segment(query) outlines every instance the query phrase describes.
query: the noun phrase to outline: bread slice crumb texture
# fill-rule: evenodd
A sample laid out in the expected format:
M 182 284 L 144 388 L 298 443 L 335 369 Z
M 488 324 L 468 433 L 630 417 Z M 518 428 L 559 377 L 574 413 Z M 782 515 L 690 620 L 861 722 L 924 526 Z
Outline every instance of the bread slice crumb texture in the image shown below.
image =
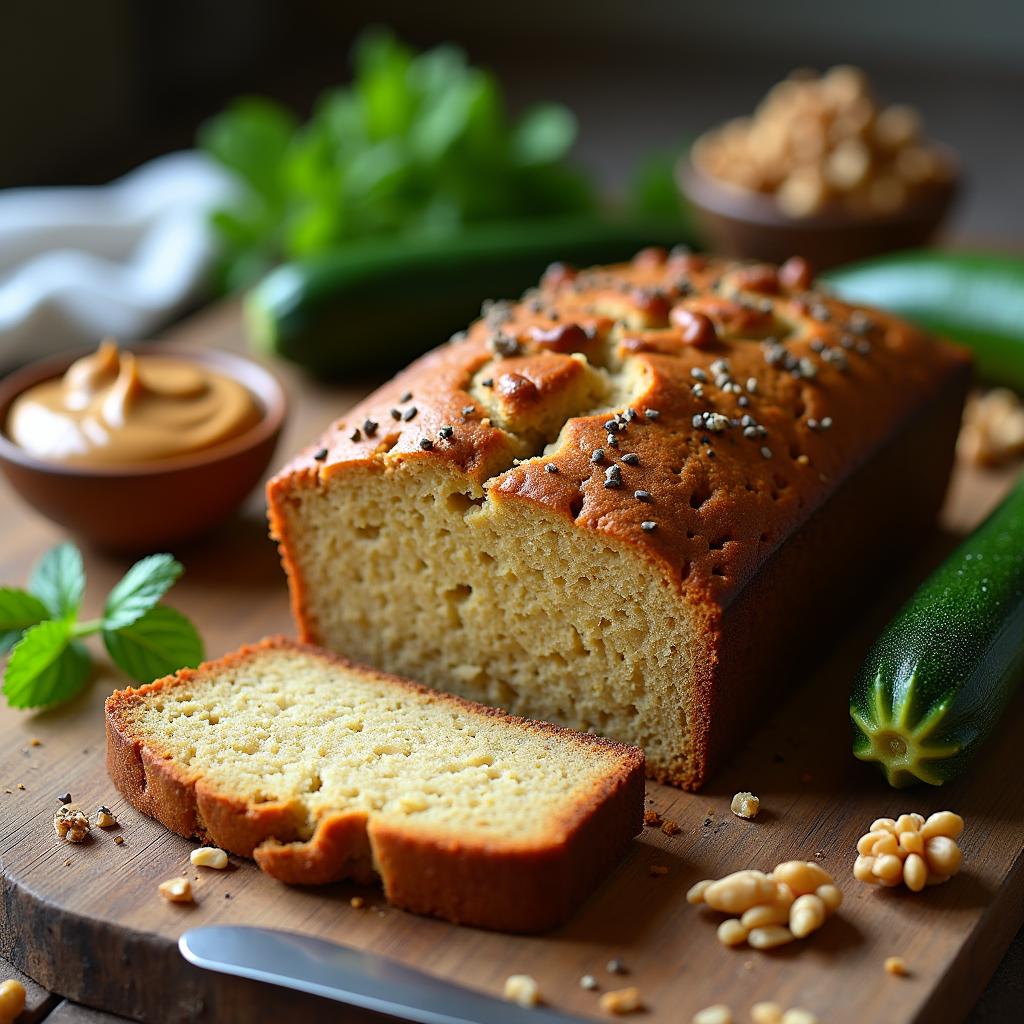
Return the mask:
M 409 830 L 457 831 L 462 840 L 499 841 L 504 848 L 548 841 L 570 830 L 580 803 L 622 766 L 626 748 L 516 720 L 296 646 L 254 648 L 189 674 L 123 694 L 114 714 L 120 728 L 220 796 L 253 805 L 282 802 L 302 806 L 307 823 L 301 838 L 311 837 L 318 821 L 327 813 L 356 811 Z

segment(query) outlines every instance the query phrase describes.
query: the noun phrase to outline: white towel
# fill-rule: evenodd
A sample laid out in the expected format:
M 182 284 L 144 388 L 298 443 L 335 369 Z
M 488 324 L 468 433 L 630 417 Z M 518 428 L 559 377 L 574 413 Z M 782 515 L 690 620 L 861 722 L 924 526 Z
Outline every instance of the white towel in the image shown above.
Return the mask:
M 0 367 L 8 367 L 62 350 L 94 344 L 107 335 L 127 342 L 148 336 L 203 293 L 217 244 L 207 222 L 210 209 L 231 200 L 234 186 L 228 175 L 206 155 L 191 151 L 161 156 L 109 185 L 97 187 L 23 188 L 0 191 Z

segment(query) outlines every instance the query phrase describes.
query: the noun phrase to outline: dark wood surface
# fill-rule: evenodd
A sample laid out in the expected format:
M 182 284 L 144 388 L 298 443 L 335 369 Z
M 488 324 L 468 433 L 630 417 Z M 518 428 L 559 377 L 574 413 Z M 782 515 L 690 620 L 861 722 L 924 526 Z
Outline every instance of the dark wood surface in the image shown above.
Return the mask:
M 47 989 L 73 1001 L 145 1021 L 249 1021 L 289 1012 L 310 1019 L 336 1019 L 322 1004 L 249 983 L 214 978 L 185 964 L 174 945 L 184 928 L 206 923 L 246 923 L 291 928 L 369 949 L 481 990 L 498 994 L 508 973 L 532 973 L 552 1005 L 600 1019 L 596 996 L 578 988 L 580 974 L 595 973 L 604 988 L 638 984 L 652 1022 L 684 1021 L 705 1004 L 729 1001 L 740 1020 L 758 999 L 805 1006 L 830 1023 L 962 1021 L 1024 918 L 1024 778 L 1018 769 L 1022 701 L 966 779 L 941 791 L 893 792 L 871 770 L 850 759 L 845 707 L 849 676 L 879 627 L 917 578 L 1000 497 L 1010 478 L 959 467 L 940 533 L 913 567 L 886 580 L 875 603 L 836 640 L 827 657 L 701 795 L 650 785 L 652 805 L 682 826 L 676 837 L 648 829 L 610 878 L 567 926 L 542 938 L 518 938 L 451 926 L 389 909 L 376 892 L 349 885 L 288 890 L 240 860 L 224 873 L 198 872 L 187 865 L 191 845 L 123 804 L 103 772 L 102 702 L 123 680 L 95 648 L 98 672 L 87 691 L 64 707 L 32 715 L 0 709 L 0 862 L 3 868 L 0 952 Z M 170 601 L 198 622 L 212 656 L 273 631 L 290 631 L 286 587 L 255 496 L 241 515 L 208 539 L 176 552 L 188 569 Z M 747 866 L 767 867 L 790 857 L 816 858 L 835 875 L 847 899 L 839 915 L 811 939 L 768 955 L 720 947 L 714 920 L 684 902 L 691 882 Z M 855 839 L 877 815 L 950 806 L 966 816 L 965 871 L 947 886 L 920 894 L 866 889 L 850 876 Z M 22 583 L 32 562 L 61 535 L 0 488 L 0 580 Z M 277 366 L 293 395 L 293 416 L 280 455 L 296 447 L 363 393 L 365 385 L 334 389 L 306 382 L 296 373 Z M 58 794 L 67 791 L 88 808 L 107 802 L 121 820 L 122 847 L 100 830 L 81 848 L 61 844 L 50 827 Z M 176 339 L 236 349 L 242 344 L 237 310 L 221 306 L 176 329 Z M 92 614 L 126 563 L 88 550 L 87 614 Z M 167 906 L 156 894 L 159 881 L 183 872 L 195 880 L 195 907 Z M 761 796 L 763 813 L 754 823 L 730 815 L 729 798 L 738 789 L 752 789 Z M 903 955 L 912 972 L 906 979 L 887 976 L 881 963 L 890 954 Z M 609 977 L 603 965 L 614 956 L 626 962 L 629 976 Z M 70 1015 L 81 1011 L 65 1002 L 51 1013 Z M 364 910 L 348 905 L 356 893 L 368 899 Z M 664 878 L 649 874 L 655 863 L 670 869 Z

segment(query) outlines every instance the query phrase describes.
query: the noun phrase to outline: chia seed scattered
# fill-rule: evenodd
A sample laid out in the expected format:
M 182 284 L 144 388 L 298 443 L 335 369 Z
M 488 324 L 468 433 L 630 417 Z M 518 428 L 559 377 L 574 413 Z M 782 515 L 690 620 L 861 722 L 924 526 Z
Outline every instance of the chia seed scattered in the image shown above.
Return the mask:
M 692 426 L 698 430 L 703 424 L 703 415 L 698 413 L 693 415 L 692 420 Z
M 472 415 L 475 411 L 475 407 L 472 405 L 467 405 L 462 408 L 462 416 L 468 416 Z
M 825 346 L 824 342 L 820 338 L 815 338 L 810 343 L 810 347 L 813 352 L 820 354 L 824 350 Z
M 397 408 L 391 408 L 390 411 L 390 415 L 392 419 L 397 421 L 401 420 L 402 414 L 401 410 Z
M 750 404 L 749 399 L 746 395 L 741 395 L 737 400 L 738 405 L 743 408 L 747 408 Z
M 489 344 L 493 351 L 502 356 L 508 357 L 516 355 L 520 353 L 522 349 L 521 345 L 514 337 L 505 334 L 499 331 L 489 338 Z
M 695 379 L 703 383 L 708 382 L 709 378 L 704 370 L 698 367 L 693 367 L 690 372 L 691 376 Z
M 633 466 L 639 465 L 640 461 L 639 456 L 635 453 L 627 453 L 622 456 L 621 462 Z
M 628 422 L 630 422 L 637 418 L 637 414 L 636 410 L 631 407 L 627 407 L 623 414 L 623 418 Z
M 646 503 L 652 503 L 653 499 L 651 493 L 645 490 L 638 490 L 633 493 L 636 500 Z
M 557 474 L 559 471 L 557 466 L 553 463 L 549 463 L 544 466 L 546 472 L 552 474 Z
M 433 441 L 426 437 L 420 439 L 419 443 L 419 447 L 424 450 L 431 450 L 434 446 Z
M 604 423 L 604 429 L 610 433 L 617 433 L 622 429 L 621 425 L 616 419 L 610 419 Z
M 699 398 L 703 398 L 705 394 L 703 386 L 698 383 L 692 384 L 691 390 L 695 397 Z
M 810 315 L 816 320 L 823 322 L 827 322 L 831 320 L 831 312 L 828 307 L 820 303 L 818 303 L 811 306 L 809 310 Z
M 863 340 L 858 341 L 856 345 L 856 351 L 862 355 L 866 355 L 870 353 L 872 349 L 869 341 L 861 339 Z
M 606 966 L 609 973 L 616 974 L 625 974 L 629 971 L 620 959 L 614 958 L 616 959 L 609 960 Z
M 813 431 L 818 430 L 820 426 L 819 421 L 815 418 L 808 418 L 807 423 L 808 428 Z
M 799 360 L 798 367 L 801 375 L 807 379 L 814 379 L 817 375 L 817 368 L 809 358 L 804 357 Z
M 650 420 L 656 420 L 660 415 L 660 411 L 656 409 L 646 408 L 644 412 L 645 417 Z
M 372 438 L 377 432 L 379 424 L 376 422 L 366 418 L 363 425 L 363 430 L 367 438 Z
M 831 428 L 833 421 L 831 417 L 826 416 L 822 418 L 821 423 L 820 421 L 821 428 L 826 430 Z
M 417 406 L 411 406 L 406 409 L 402 415 L 403 421 L 407 422 L 412 420 L 417 415 L 418 411 Z
M 856 334 L 863 335 L 871 332 L 876 326 L 874 322 L 861 310 L 855 310 L 851 312 L 846 328 Z
M 758 389 L 758 383 L 756 378 L 751 377 L 746 380 L 746 388 L 748 392 L 752 394 L 757 393 Z
M 772 453 L 771 449 L 764 445 L 760 450 L 761 455 L 766 459 L 772 459 Z
M 855 344 L 855 338 L 848 334 L 842 334 L 839 340 L 839 343 L 842 348 L 846 350 L 850 350 L 854 348 Z
M 494 382 L 492 378 L 487 378 L 481 381 L 481 386 L 485 388 L 493 388 Z
M 610 447 L 617 448 L 619 443 L 616 434 L 609 433 L 606 438 L 606 442 Z
M 729 419 L 725 416 L 719 413 L 706 413 L 704 422 L 707 429 L 715 433 L 722 433 L 729 425 Z
M 600 464 L 604 459 L 605 454 L 603 449 L 597 448 L 591 453 L 590 460 L 592 464 Z
M 708 458 L 712 459 L 716 458 L 716 454 L 713 449 L 708 449 L 705 453 Z
M 408 402 L 412 400 L 413 396 L 412 392 L 408 391 L 403 394 L 399 400 L 403 404 Z
M 360 430 L 356 427 L 349 435 L 349 439 L 353 442 L 357 442 L 361 440 L 362 435 Z
M 438 432 L 440 438 L 444 440 L 450 440 L 454 434 L 454 428 L 450 425 L 442 425 Z
M 612 465 L 607 468 L 605 472 L 604 487 L 607 489 L 617 489 L 621 487 L 621 471 L 617 465 Z
M 69 791 L 68 792 L 58 795 L 57 799 L 63 806 L 72 802 L 72 796 Z
M 593 975 L 588 974 L 581 977 L 579 984 L 582 989 L 590 991 L 596 990 L 599 986 L 599 985 Z
M 328 453 L 328 448 L 321 448 L 313 454 L 313 458 L 315 461 L 320 462 L 324 461 L 327 457 Z

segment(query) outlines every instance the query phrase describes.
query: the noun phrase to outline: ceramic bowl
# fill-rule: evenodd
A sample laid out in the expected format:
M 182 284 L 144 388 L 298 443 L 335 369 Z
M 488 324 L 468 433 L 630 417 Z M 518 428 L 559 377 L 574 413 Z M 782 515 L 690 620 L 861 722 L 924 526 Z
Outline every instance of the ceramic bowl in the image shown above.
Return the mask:
M 937 185 L 927 195 L 890 214 L 865 215 L 837 210 L 803 218 L 790 217 L 781 211 L 771 196 L 725 185 L 698 169 L 687 155 L 680 163 L 677 172 L 679 185 L 693 209 L 699 228 L 711 251 L 727 256 L 780 263 L 797 254 L 808 260 L 817 271 L 891 251 L 922 246 L 930 240 L 943 223 L 957 193 L 960 175 L 955 169 L 948 184 Z M 946 153 L 952 167 L 957 168 L 951 153 Z
M 129 552 L 151 552 L 195 537 L 226 519 L 247 497 L 267 470 L 283 427 L 287 403 L 284 390 L 273 374 L 252 360 L 227 352 L 159 343 L 129 346 L 132 351 L 178 357 L 206 366 L 242 383 L 256 399 L 264 412 L 259 422 L 239 437 L 198 452 L 154 462 L 97 468 L 71 466 L 33 456 L 17 445 L 6 434 L 7 415 L 16 397 L 36 384 L 62 375 L 74 360 L 87 353 L 81 351 L 36 362 L 0 380 L 0 469 L 19 496 L 41 514 L 82 540 L 104 548 Z

